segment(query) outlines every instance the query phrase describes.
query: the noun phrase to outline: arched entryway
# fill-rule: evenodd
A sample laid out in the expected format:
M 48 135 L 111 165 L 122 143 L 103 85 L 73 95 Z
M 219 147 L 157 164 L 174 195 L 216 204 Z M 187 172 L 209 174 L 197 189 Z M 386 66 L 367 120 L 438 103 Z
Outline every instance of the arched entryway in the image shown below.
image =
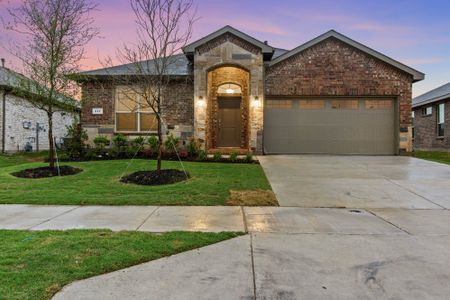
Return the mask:
M 221 149 L 225 151 L 228 149 L 248 149 L 248 132 L 249 91 L 249 72 L 242 68 L 234 66 L 221 66 L 213 69 L 208 72 L 208 111 L 206 139 L 206 145 L 208 149 Z

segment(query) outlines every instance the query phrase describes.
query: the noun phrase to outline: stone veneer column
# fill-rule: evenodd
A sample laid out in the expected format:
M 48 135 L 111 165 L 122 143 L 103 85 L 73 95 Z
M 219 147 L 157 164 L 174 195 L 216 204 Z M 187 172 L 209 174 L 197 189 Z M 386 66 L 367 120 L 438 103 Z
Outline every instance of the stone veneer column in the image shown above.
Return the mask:
M 196 51 L 194 58 L 194 137 L 206 142 L 207 138 L 208 114 L 210 102 L 208 98 L 208 71 L 215 67 L 230 65 L 233 66 L 241 66 L 249 71 L 249 83 L 250 87 L 248 95 L 249 107 L 248 136 L 249 148 L 257 153 L 262 153 L 263 106 L 264 101 L 263 80 L 263 56 L 259 49 L 255 49 L 250 44 L 246 50 L 234 43 L 234 39 L 224 39 L 223 43 L 212 43 L 209 45 L 203 45 L 201 49 Z M 202 144 L 204 149 L 205 143 Z M 257 96 L 257 101 L 254 100 Z

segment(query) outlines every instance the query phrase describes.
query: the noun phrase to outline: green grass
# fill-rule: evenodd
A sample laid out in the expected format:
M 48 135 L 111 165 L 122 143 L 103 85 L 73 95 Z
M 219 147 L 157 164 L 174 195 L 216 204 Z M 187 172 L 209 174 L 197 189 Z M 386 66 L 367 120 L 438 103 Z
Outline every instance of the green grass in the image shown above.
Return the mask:
M 128 267 L 134 265 L 214 243 L 241 235 L 241 233 L 213 233 L 173 232 L 161 234 L 156 234 L 140 232 L 114 232 L 103 230 L 39 231 L 41 232 L 9 230 L 0 230 L 0 299 L 49 299 L 65 285 L 76 280 L 82 279 Z
M 43 161 L 48 155 L 48 151 L 43 151 L 41 152 L 37 152 L 27 153 L 21 152 L 13 154 L 0 154 L 0 168 L 4 167 L 17 165 L 25 163 Z
M 415 151 L 414 153 L 414 157 L 433 161 L 448 164 L 450 164 L 450 152 L 446 152 L 428 151 Z
M 143 186 L 119 183 L 119 179 L 122 174 L 140 170 L 149 170 L 155 168 L 155 160 L 134 160 L 127 170 L 127 166 L 130 160 L 112 160 L 110 161 L 94 161 L 64 164 L 82 168 L 83 172 L 76 175 L 41 179 L 23 179 L 12 176 L 10 172 L 45 165 L 41 163 L 30 163 L 0 168 L 0 203 L 47 204 L 88 204 L 111 205 L 224 205 L 230 190 L 270 190 L 270 186 L 260 165 L 256 164 L 243 164 L 184 162 L 185 167 L 192 177 L 187 181 L 165 186 Z M 163 161 L 163 168 L 181 168 L 180 163 L 175 161 Z

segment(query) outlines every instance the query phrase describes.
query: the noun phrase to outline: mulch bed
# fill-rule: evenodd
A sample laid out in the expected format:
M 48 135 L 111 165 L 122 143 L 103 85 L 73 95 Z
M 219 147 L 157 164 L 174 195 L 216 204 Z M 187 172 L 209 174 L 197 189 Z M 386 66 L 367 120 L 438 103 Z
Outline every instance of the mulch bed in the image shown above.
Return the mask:
M 43 167 L 27 169 L 20 171 L 12 173 L 10 174 L 16 177 L 23 178 L 30 178 L 34 179 L 39 178 L 45 178 L 59 176 L 65 176 L 74 175 L 78 173 L 82 172 L 82 169 L 76 168 L 69 166 L 60 166 L 59 168 L 60 172 L 58 173 L 58 168 Z
M 126 183 L 132 183 L 142 185 L 150 185 L 152 186 L 157 185 L 161 185 L 170 184 L 187 180 L 190 177 L 188 172 L 187 176 L 183 171 L 173 169 L 165 169 L 161 171 L 159 177 L 155 170 L 151 171 L 138 171 L 125 176 L 120 179 L 121 182 Z

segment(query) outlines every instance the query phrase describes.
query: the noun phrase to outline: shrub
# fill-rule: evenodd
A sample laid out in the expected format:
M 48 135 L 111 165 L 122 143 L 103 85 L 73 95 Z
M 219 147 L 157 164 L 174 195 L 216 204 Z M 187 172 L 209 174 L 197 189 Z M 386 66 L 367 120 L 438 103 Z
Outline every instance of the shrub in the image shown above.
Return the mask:
M 213 154 L 213 160 L 216 161 L 221 161 L 222 159 L 222 154 L 221 152 L 217 152 Z
M 177 137 L 177 138 L 170 134 L 167 138 L 164 143 L 165 150 L 168 152 L 175 152 L 179 150 L 180 138 Z
M 237 152 L 233 152 L 231 153 L 229 158 L 231 162 L 236 162 L 238 157 L 238 153 Z
M 106 153 L 105 149 L 107 145 L 108 147 L 110 142 L 109 139 L 105 136 L 100 135 L 100 136 L 95 137 L 93 141 L 95 146 L 95 151 L 97 155 L 103 155 Z
M 134 138 L 131 142 L 131 148 L 128 150 L 132 153 L 132 157 L 138 153 L 142 153 L 144 150 L 145 139 L 141 137 L 142 136 Z
M 250 152 L 248 152 L 245 157 L 244 161 L 248 163 L 252 163 L 254 162 L 253 158 L 253 154 Z
M 144 137 L 140 136 L 135 138 L 131 141 L 132 146 L 133 145 L 136 146 L 141 147 L 145 144 L 145 140 Z
M 85 154 L 84 157 L 87 160 L 92 160 L 96 158 L 97 156 L 96 152 L 92 149 L 88 149 Z
M 201 150 L 200 152 L 199 150 L 198 159 L 201 161 L 206 161 L 208 160 L 208 156 L 206 151 Z
M 123 157 L 127 155 L 128 145 L 128 141 L 127 137 L 122 134 L 119 134 L 113 137 L 113 142 L 114 148 L 117 152 L 118 153 L 118 157 Z
M 158 138 L 155 136 L 150 136 L 148 139 L 148 143 L 150 147 L 150 149 L 153 153 L 157 153 L 158 152 L 159 142 Z
M 190 157 L 194 158 L 198 156 L 199 152 L 199 144 L 195 138 L 190 138 L 187 146 L 187 150 L 189 157 Z
M 78 160 L 82 158 L 86 147 L 85 143 L 88 138 L 86 131 L 82 128 L 81 124 L 75 124 L 66 127 L 67 133 L 65 141 L 65 144 L 68 157 L 73 160 Z

